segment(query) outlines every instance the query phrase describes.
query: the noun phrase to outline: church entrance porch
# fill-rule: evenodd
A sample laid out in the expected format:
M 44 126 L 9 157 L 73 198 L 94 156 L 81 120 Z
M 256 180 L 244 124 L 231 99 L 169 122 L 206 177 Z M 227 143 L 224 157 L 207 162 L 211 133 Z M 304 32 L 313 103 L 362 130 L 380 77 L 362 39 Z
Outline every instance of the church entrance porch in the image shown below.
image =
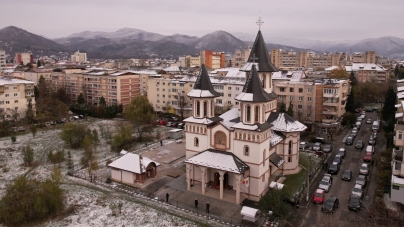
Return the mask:
M 220 190 L 220 175 L 217 171 L 215 174 L 214 172 L 214 180 L 208 182 L 208 187 L 209 187 Z M 231 189 L 229 185 L 228 184 L 228 177 L 229 179 L 228 173 L 225 173 L 224 175 L 223 184 L 223 188 L 224 190 L 229 189 Z
M 247 198 L 242 194 L 240 194 L 240 203 L 237 203 L 236 198 L 236 191 L 234 190 L 224 190 L 223 193 L 223 197 L 221 200 L 228 202 L 233 203 L 239 204 Z M 205 194 L 202 195 L 204 195 L 215 199 L 219 199 L 220 197 L 220 190 L 217 189 L 212 187 L 206 187 L 205 190 Z M 189 191 L 199 194 L 202 194 L 202 183 L 200 182 L 194 182 L 193 186 Z

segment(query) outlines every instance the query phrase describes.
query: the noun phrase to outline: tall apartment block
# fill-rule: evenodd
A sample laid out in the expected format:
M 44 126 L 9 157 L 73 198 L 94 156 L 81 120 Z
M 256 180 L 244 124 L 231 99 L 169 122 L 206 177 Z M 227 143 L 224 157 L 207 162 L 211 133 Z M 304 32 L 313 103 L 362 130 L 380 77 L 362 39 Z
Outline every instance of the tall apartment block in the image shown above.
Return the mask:
M 233 56 L 230 61 L 230 66 L 233 67 L 240 67 L 240 68 L 244 66 L 244 65 L 248 60 L 248 58 L 252 49 L 252 47 L 250 46 L 243 49 L 239 49 L 234 52 Z
M 292 80 L 286 77 L 285 80 L 274 80 L 274 91 L 278 96 L 278 103 L 284 102 L 288 108 L 291 103 L 293 106 L 294 118 L 305 123 L 310 129 L 318 134 L 328 135 L 337 131 L 341 126 L 342 115 L 345 113 L 345 107 L 347 99 L 351 89 L 349 80 L 327 79 Z
M 87 57 L 86 53 L 81 53 L 78 51 L 76 52 L 72 55 L 71 56 L 71 61 L 74 62 L 78 62 L 82 63 L 87 61 Z
M 8 76 L 2 76 L 0 79 L 0 121 L 5 120 L 18 120 L 25 117 L 26 112 L 29 101 L 33 106 L 35 109 L 34 87 L 34 83 L 30 81 L 20 79 Z
M 224 52 L 215 52 L 211 50 L 202 50 L 199 55 L 192 56 L 190 55 L 185 56 L 185 59 L 180 59 L 181 65 L 183 67 L 201 67 L 202 64 L 205 64 L 207 68 L 213 69 L 217 69 L 226 67 L 226 63 L 225 56 Z
M 362 83 L 369 82 L 388 82 L 389 78 L 388 70 L 382 66 L 374 64 L 375 63 L 353 63 L 353 64 L 349 66 L 345 66 L 346 72 L 350 73 L 353 71 L 356 78 L 358 82 Z
M 16 64 L 20 64 L 23 63 L 25 65 L 29 63 L 34 64 L 33 55 L 32 53 L 16 53 L 15 62 Z
M 2 69 L 3 71 L 6 66 L 6 52 L 4 50 L 0 50 L 0 72 Z

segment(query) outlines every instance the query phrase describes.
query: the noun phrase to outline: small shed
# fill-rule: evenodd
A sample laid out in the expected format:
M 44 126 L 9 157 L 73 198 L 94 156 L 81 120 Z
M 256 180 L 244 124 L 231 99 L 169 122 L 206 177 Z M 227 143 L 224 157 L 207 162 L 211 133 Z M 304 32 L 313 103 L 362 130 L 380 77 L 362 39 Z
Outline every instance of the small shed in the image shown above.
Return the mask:
M 249 221 L 252 222 L 256 222 L 256 215 L 259 210 L 257 209 L 245 206 L 243 206 L 241 211 L 240 212 L 241 215 L 243 215 L 243 220 Z
M 173 129 L 169 131 L 169 137 L 170 139 L 174 139 L 176 140 L 182 138 L 183 134 L 183 130 L 181 129 Z

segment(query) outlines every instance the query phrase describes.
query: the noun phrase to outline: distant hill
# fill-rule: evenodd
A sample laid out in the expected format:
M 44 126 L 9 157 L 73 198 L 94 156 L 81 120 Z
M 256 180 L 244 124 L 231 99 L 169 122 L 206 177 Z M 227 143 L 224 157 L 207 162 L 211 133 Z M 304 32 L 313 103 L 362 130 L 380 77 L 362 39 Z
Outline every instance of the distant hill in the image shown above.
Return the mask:
M 70 52 L 69 48 L 54 41 L 35 34 L 29 32 L 20 28 L 12 26 L 8 26 L 0 30 L 0 49 L 6 50 L 6 53 L 13 56 L 17 52 L 26 52 L 30 51 L 35 55 L 48 55 L 57 54 L 60 52 Z

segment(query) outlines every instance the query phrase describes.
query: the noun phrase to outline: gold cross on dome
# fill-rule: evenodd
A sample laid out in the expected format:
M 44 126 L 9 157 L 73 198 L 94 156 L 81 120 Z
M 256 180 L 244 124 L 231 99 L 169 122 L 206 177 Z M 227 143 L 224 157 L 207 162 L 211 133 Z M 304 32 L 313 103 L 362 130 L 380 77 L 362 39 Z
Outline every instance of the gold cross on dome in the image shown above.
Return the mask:
M 261 29 L 261 25 L 264 23 L 262 19 L 261 18 L 260 16 L 258 20 L 256 23 L 259 27 L 259 31 Z

